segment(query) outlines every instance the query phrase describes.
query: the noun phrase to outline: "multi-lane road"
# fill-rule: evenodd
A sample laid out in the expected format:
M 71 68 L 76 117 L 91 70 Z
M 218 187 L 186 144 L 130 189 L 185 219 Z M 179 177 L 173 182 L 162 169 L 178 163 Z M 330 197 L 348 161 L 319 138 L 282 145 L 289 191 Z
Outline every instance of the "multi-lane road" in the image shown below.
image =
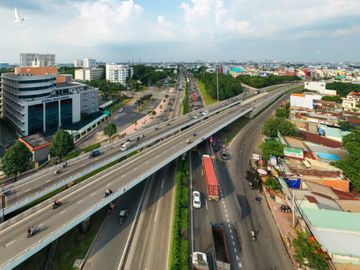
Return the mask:
M 81 187 L 74 189 L 66 198 L 62 198 L 64 204 L 60 209 L 52 210 L 50 205 L 32 214 L 13 225 L 5 229 L 0 232 L 1 249 L 0 256 L 0 265 L 3 265 L 9 259 L 18 257 L 20 262 L 37 251 L 41 247 L 48 243 L 80 222 L 79 215 L 85 218 L 105 205 L 112 198 L 102 199 L 105 187 L 111 187 L 116 193 L 114 197 L 119 196 L 138 183 L 162 167 L 182 153 L 188 150 L 204 138 L 232 119 L 241 115 L 240 112 L 246 105 L 242 104 L 228 109 L 215 115 L 176 135 L 151 148 L 145 149 L 141 154 L 124 161 L 110 170 L 101 173 L 95 177 L 96 181 L 88 181 Z M 26 239 L 25 233 L 29 225 L 37 225 L 41 227 L 42 231 L 30 239 Z M 190 144 L 186 143 L 187 139 L 196 141 Z M 198 136 L 193 138 L 194 131 Z M 243 102 L 247 105 L 251 100 Z M 24 250 L 28 250 L 24 255 Z
M 246 177 L 249 166 L 249 159 L 261 133 L 261 127 L 264 121 L 280 103 L 276 102 L 267 109 L 244 128 L 232 143 L 229 149 L 231 160 L 223 161 L 216 153 L 215 165 L 221 188 L 221 198 L 220 202 L 207 201 L 201 166 L 201 155 L 213 153 L 206 144 L 198 148 L 198 152 L 192 152 L 191 157 L 193 190 L 199 190 L 203 196 L 203 208 L 194 210 L 194 237 L 193 242 L 194 250 L 205 252 L 210 255 L 213 250 L 213 245 L 211 237 L 211 223 L 224 223 L 232 269 L 293 269 L 292 263 L 284 247 L 277 229 L 269 210 L 264 199 L 260 206 L 254 199 L 262 194 L 250 189 Z M 253 241 L 250 236 L 250 230 L 255 230 L 257 240 Z M 211 265 L 212 263 L 211 256 L 209 256 Z
M 102 149 L 103 154 L 95 158 L 89 159 L 87 155 L 83 155 L 68 162 L 69 165 L 66 168 L 62 169 L 60 174 L 54 174 L 58 166 L 53 166 L 52 168 L 41 171 L 31 176 L 14 183 L 8 184 L 12 192 L 6 198 L 6 203 L 0 207 L 5 210 L 4 214 L 7 214 L 48 193 L 84 175 L 84 171 L 89 172 L 96 169 L 99 165 L 116 156 L 126 156 L 126 153 L 119 153 L 120 141 L 106 146 Z M 185 126 L 193 124 L 205 117 L 200 113 L 198 119 L 191 118 L 187 115 L 181 116 L 169 121 L 157 125 L 158 129 L 153 126 L 146 128 L 129 137 L 133 142 L 135 148 L 138 145 L 145 146 L 150 144 L 159 138 L 162 138 L 178 131 Z M 209 107 L 209 115 L 229 104 L 228 100 Z M 143 140 L 137 141 L 142 135 L 146 135 Z M 241 101 L 241 96 L 233 99 L 234 100 Z

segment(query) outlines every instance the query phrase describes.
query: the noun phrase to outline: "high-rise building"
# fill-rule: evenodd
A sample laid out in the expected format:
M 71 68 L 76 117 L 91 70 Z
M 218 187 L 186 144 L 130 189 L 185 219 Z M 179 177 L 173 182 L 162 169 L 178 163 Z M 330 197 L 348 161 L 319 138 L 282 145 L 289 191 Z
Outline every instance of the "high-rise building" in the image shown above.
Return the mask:
M 125 86 L 127 78 L 131 78 L 132 77 L 134 72 L 133 67 L 127 66 L 128 65 L 110 64 L 106 64 L 106 80 L 108 80 L 111 82 L 120 83 Z
M 21 53 L 20 56 L 20 66 L 23 67 L 54 67 L 55 65 L 55 54 L 47 54 L 29 53 Z
M 83 68 L 79 69 L 76 69 L 75 72 L 75 80 L 86 81 L 98 80 L 102 80 L 104 76 L 104 72 L 102 68 Z
M 24 136 L 38 132 L 43 133 L 51 133 L 55 131 L 59 128 L 80 121 L 81 113 L 89 114 L 98 111 L 98 89 L 87 86 L 83 84 L 71 82 L 71 76 L 62 75 L 58 75 L 56 67 L 25 67 L 21 68 L 16 68 L 14 73 L 2 73 L 2 83 L 4 103 L 4 117 L 16 130 L 19 135 Z
M 84 60 L 83 58 L 83 67 L 86 68 L 91 68 L 96 67 L 96 60 L 94 59 L 89 58 L 85 58 Z
M 83 67 L 83 60 L 74 60 L 74 67 L 76 68 Z

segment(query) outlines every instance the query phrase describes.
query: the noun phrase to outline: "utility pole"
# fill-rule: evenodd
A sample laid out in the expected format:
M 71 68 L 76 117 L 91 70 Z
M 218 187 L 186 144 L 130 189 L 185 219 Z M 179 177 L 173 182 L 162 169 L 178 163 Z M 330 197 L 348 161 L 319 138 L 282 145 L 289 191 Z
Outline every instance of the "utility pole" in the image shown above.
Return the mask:
M 215 64 L 217 79 L 217 101 L 219 101 L 219 91 L 218 76 L 218 71 L 217 64 Z

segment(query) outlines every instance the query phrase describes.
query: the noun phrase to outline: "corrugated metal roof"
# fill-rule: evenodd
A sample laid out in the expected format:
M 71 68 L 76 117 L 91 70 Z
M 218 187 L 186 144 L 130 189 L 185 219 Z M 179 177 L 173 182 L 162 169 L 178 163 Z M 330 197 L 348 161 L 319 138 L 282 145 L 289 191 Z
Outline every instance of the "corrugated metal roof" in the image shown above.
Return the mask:
M 301 207 L 301 203 L 300 205 L 301 209 L 306 216 L 312 227 L 317 228 L 335 230 L 333 231 L 354 232 L 360 233 L 360 213 L 353 213 L 349 212 L 339 211 L 320 209 L 309 209 Z

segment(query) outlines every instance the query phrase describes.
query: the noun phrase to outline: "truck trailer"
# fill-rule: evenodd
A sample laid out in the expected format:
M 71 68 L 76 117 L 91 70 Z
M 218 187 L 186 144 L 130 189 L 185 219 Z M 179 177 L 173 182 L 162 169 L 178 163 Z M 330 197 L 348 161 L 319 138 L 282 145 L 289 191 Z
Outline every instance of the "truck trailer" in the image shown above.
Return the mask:
M 207 198 L 210 200 L 214 200 L 218 201 L 219 199 L 219 185 L 214 166 L 212 158 L 208 155 L 203 155 L 202 158 L 203 173 L 204 175 L 207 193 Z
M 212 231 L 214 246 L 215 251 L 214 255 L 215 259 L 216 270 L 230 270 L 231 266 L 229 258 L 229 254 L 226 240 L 224 226 L 221 224 L 212 224 Z

